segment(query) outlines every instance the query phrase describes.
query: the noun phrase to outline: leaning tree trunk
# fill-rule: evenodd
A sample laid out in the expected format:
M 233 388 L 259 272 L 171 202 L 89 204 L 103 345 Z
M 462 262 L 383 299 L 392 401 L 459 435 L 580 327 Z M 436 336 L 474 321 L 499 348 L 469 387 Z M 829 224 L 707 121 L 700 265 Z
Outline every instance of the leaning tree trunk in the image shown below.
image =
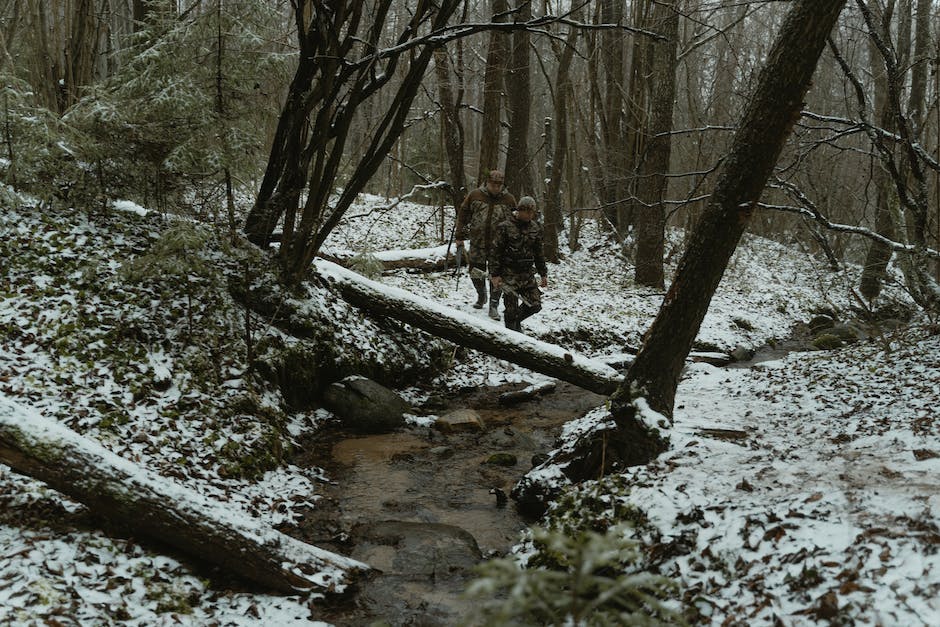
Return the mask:
M 799 119 L 804 98 L 821 52 L 846 0 L 798 0 L 788 13 L 749 102 L 715 188 L 679 266 L 675 278 L 633 364 L 611 400 L 611 413 L 615 427 L 590 435 L 562 455 L 549 460 L 571 481 L 581 481 L 624 466 L 647 463 L 669 445 L 659 427 L 669 428 L 679 375 L 717 286 L 746 227 L 794 123 Z M 528 477 L 513 490 L 517 500 L 526 501 L 542 484 Z
M 239 513 L 188 488 L 148 471 L 109 451 L 99 444 L 4 397 L 0 397 L 0 460 L 18 472 L 40 480 L 87 506 L 96 515 L 120 524 L 137 533 L 175 547 L 194 557 L 219 565 L 223 570 L 274 590 L 288 593 L 311 589 L 342 591 L 351 572 L 368 569 L 367 565 L 304 543 L 262 524 L 245 513 Z
M 442 316 L 442 306 L 402 290 L 376 283 L 330 262 L 318 259 L 314 262 L 317 272 L 328 279 L 347 301 L 375 315 L 392 317 L 462 346 L 480 351 L 530 369 L 568 382 L 598 394 L 611 394 L 616 388 L 622 376 L 613 368 L 557 346 L 506 329 L 502 325 L 456 310 Z

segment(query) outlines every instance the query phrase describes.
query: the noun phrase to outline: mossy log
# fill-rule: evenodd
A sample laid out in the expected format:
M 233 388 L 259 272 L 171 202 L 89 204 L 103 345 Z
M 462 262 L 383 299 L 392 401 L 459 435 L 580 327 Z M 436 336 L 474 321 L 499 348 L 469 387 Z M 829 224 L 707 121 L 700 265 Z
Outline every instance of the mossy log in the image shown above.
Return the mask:
M 81 435 L 27 407 L 0 395 L 0 460 L 19 473 L 35 478 L 90 508 L 94 514 L 143 535 L 173 546 L 194 557 L 219 566 L 226 572 L 254 582 L 272 590 L 289 593 L 301 591 L 342 591 L 354 571 L 367 570 L 367 565 L 305 543 L 277 531 L 247 514 L 207 498 L 193 490 L 145 469 L 109 451 L 97 442 Z
M 501 324 L 450 308 L 400 289 L 372 281 L 323 259 L 316 259 L 315 268 L 320 275 L 330 280 L 345 300 L 373 314 L 391 317 L 412 325 L 443 339 L 483 352 L 552 377 L 563 380 L 598 394 L 609 395 L 616 389 L 622 376 L 613 368 L 558 346 L 544 342 L 507 329 Z

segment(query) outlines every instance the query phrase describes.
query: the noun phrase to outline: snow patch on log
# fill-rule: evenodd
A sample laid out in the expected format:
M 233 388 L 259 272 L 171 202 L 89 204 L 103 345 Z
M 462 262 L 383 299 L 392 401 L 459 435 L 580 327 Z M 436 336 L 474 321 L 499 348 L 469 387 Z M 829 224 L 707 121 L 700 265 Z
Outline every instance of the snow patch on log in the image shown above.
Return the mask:
M 106 503 L 109 513 L 119 515 L 122 522 L 200 558 L 215 562 L 253 581 L 285 591 L 320 589 L 338 592 L 344 590 L 350 571 L 369 570 L 368 565 L 305 543 L 273 529 L 247 514 L 205 497 L 192 489 L 155 474 L 111 452 L 98 443 L 4 396 L 0 396 L 0 460 L 18 471 L 46 482 L 52 487 L 93 508 Z
M 603 362 L 508 329 L 500 323 L 446 306 L 438 302 L 418 296 L 402 289 L 371 280 L 324 259 L 315 259 L 315 270 L 323 277 L 333 282 L 350 302 L 366 308 L 382 308 L 382 312 L 445 338 L 553 377 L 560 378 L 601 394 L 610 394 L 615 390 L 622 377 L 620 373 Z

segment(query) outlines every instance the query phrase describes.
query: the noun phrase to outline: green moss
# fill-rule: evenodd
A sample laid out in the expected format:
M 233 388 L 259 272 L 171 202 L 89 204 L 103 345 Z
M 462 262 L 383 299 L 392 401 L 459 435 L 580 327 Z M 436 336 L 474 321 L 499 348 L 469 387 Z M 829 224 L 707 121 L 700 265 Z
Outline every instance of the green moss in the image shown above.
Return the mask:
M 843 345 L 843 341 L 838 336 L 826 333 L 828 334 L 822 334 L 816 337 L 812 342 L 813 347 L 819 350 L 831 350 L 841 348 Z
M 117 431 L 117 427 L 129 423 L 131 419 L 128 413 L 120 409 L 110 411 L 102 417 L 98 425 L 100 429 L 105 430 Z
M 494 453 L 487 458 L 483 463 L 484 464 L 502 466 L 508 467 L 515 466 L 517 462 L 517 458 L 515 455 L 508 453 Z
M 282 463 L 283 459 L 291 454 L 291 446 L 277 433 L 273 429 L 269 429 L 260 437 L 248 443 L 230 441 L 223 445 L 219 453 L 220 463 L 219 475 L 223 477 L 242 478 L 252 480 L 260 479 L 267 472 L 276 468 Z
M 198 599 L 198 593 L 195 591 L 186 591 L 169 584 L 153 584 L 146 594 L 146 599 L 157 602 L 156 611 L 159 614 L 169 613 L 188 614 L 192 614 L 193 610 L 192 606 Z
M 742 318 L 734 318 L 733 323 L 738 327 L 746 331 L 754 331 L 754 326 L 749 321 Z
M 225 477 L 234 477 L 252 479 L 259 479 L 265 472 L 277 468 L 292 451 L 288 438 L 285 432 L 286 415 L 277 409 L 260 404 L 257 398 L 248 394 L 232 398 L 219 412 L 218 419 L 240 433 L 242 437 L 239 441 L 231 440 L 224 443 L 219 450 L 220 474 Z

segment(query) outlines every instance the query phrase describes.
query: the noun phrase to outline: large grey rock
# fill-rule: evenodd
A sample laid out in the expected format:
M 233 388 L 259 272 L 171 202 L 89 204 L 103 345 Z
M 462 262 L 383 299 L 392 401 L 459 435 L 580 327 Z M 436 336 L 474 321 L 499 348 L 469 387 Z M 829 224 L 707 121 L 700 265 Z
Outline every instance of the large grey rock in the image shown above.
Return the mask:
M 356 376 L 350 376 L 329 386 L 324 392 L 323 399 L 325 406 L 340 418 L 350 429 L 362 433 L 387 433 L 405 426 L 405 413 L 409 413 L 411 408 L 404 400 L 393 391 L 367 378 Z

